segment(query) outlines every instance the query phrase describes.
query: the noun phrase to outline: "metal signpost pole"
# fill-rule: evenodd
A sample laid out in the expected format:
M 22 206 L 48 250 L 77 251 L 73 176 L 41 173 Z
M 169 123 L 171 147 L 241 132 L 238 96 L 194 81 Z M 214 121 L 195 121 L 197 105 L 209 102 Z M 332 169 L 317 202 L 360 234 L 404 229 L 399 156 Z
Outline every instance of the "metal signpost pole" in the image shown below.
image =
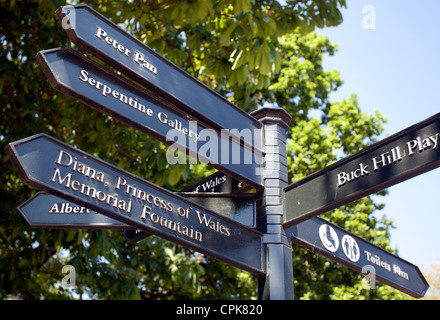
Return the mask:
M 259 230 L 264 234 L 263 239 L 263 243 L 266 259 L 265 263 L 266 275 L 259 278 L 259 299 L 268 300 L 293 300 L 294 296 L 293 291 L 293 277 L 292 254 L 290 243 L 290 239 L 285 235 L 282 225 L 284 212 L 282 193 L 288 182 L 287 169 L 286 131 L 291 120 L 291 116 L 283 109 L 279 108 L 263 108 L 254 112 L 252 115 L 263 123 L 263 141 L 265 153 L 264 162 L 264 167 L 261 173 L 264 183 L 264 193 L 262 198 L 257 204 L 257 223 Z

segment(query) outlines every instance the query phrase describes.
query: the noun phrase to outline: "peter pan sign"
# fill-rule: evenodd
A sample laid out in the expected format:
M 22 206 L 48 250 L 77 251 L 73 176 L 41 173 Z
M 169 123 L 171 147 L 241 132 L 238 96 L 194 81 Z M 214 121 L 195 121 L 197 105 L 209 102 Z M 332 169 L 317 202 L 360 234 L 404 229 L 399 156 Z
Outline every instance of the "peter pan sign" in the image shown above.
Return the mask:
M 163 98 L 195 117 L 220 129 L 230 129 L 261 131 L 262 125 L 258 120 L 234 105 L 214 91 L 209 88 L 177 66 L 170 62 L 140 41 L 129 34 L 105 17 L 88 6 L 83 5 L 68 7 L 61 7 L 56 12 L 60 20 L 74 18 L 74 28 L 66 28 L 67 34 L 72 42 L 85 51 L 91 53 L 108 64 L 119 70 L 140 84 L 150 89 Z M 261 149 L 261 135 L 250 144 L 256 148 Z M 72 17 L 66 12 L 66 8 L 71 8 L 76 13 Z

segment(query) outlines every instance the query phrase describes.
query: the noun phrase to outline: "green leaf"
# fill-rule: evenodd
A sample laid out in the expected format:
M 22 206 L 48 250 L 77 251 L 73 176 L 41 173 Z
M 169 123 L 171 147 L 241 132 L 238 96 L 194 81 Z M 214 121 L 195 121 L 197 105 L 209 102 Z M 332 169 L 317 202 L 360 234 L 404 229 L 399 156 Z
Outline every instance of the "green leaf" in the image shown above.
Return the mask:
M 181 176 L 181 170 L 179 166 L 175 166 L 172 170 L 170 170 L 168 177 L 168 183 L 172 186 L 176 185 L 180 180 Z
M 236 29 L 237 25 L 236 24 L 232 22 L 225 31 L 221 33 L 219 41 L 219 44 L 222 46 L 229 46 L 231 42 L 231 36 L 232 32 Z

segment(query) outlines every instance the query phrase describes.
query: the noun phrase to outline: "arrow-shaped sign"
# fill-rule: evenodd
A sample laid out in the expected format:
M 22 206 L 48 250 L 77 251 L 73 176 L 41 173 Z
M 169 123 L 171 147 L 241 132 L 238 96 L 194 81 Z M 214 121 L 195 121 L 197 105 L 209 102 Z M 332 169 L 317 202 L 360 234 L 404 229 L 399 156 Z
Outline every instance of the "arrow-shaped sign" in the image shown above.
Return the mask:
M 235 222 L 182 197 L 131 174 L 51 137 L 44 134 L 40 134 L 11 143 L 5 148 L 23 182 L 33 187 L 101 213 L 108 217 L 130 225 L 137 229 L 156 235 L 258 275 L 264 274 L 262 255 L 262 234 Z
M 428 289 L 429 285 L 420 271 L 418 267 L 343 229 L 320 218 L 312 218 L 285 229 L 286 234 L 293 242 L 338 262 L 358 272 L 366 274 L 372 285 L 376 279 L 392 287 L 417 298 L 423 297 Z
M 19 211 L 30 225 L 35 228 L 59 228 L 63 229 L 68 228 L 99 229 L 135 229 L 131 226 L 98 213 L 87 208 L 65 200 L 54 195 L 43 192 L 39 192 L 18 207 Z M 208 198 L 203 194 L 184 193 L 180 192 L 178 194 L 206 208 L 235 221 L 252 228 L 256 228 L 255 201 L 255 197 L 249 196 L 237 196 L 231 197 L 210 195 Z
M 309 176 L 285 188 L 285 200 L 286 220 L 284 228 L 323 213 L 391 186 L 440 166 L 440 113 L 436 115 L 383 140 L 355 154 L 333 164 L 316 173 Z
M 168 145 L 172 145 L 187 154 L 200 161 L 247 182 L 257 188 L 261 190 L 261 169 L 263 164 L 261 152 L 245 144 L 241 144 L 240 140 L 216 130 L 177 109 L 167 102 L 157 99 L 153 95 L 69 48 L 48 50 L 39 52 L 36 58 L 52 86 L 57 90 L 72 97 L 149 135 Z M 176 162 L 181 160 L 172 158 Z
M 39 192 L 17 208 L 31 226 L 35 228 L 60 228 L 64 229 L 68 228 L 95 229 L 134 229 L 133 227 L 119 221 L 98 213 L 87 208 L 65 200 L 53 195 L 43 192 Z
M 243 111 L 187 73 L 123 30 L 105 17 L 86 5 L 60 7 L 56 12 L 61 21 L 69 21 L 71 26 L 65 29 L 70 40 L 80 48 L 94 55 L 160 96 L 178 106 L 196 118 L 212 124 L 219 129 L 235 130 L 239 136 L 245 131 L 251 131 L 254 138 L 250 144 L 257 149 L 261 149 L 261 123 L 250 115 Z

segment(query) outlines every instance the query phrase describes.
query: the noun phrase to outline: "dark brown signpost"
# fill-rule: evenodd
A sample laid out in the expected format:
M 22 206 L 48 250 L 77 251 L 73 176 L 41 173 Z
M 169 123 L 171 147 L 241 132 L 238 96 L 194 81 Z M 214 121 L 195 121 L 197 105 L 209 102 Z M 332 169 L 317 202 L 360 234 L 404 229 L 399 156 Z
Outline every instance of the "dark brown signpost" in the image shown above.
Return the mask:
M 155 235 L 228 263 L 259 276 L 259 299 L 293 299 L 293 271 L 290 240 L 360 272 L 368 271 L 384 283 L 416 297 L 422 297 L 429 287 L 417 267 L 316 216 L 437 167 L 440 163 L 440 114 L 434 116 L 303 179 L 288 186 L 287 169 L 286 133 L 291 117 L 281 108 L 262 108 L 249 115 L 149 48 L 86 5 L 59 7 L 57 13 L 70 39 L 81 49 L 93 55 L 138 83 L 131 82 L 70 48 L 40 51 L 36 58 L 54 88 L 169 145 L 180 147 L 191 156 L 216 168 L 220 171 L 185 189 L 180 193 L 173 193 L 44 134 L 40 134 L 8 144 L 6 150 L 21 178 L 26 184 L 44 191 L 20 206 L 19 210 L 33 227 L 124 229 L 126 239 L 134 243 L 149 235 Z M 209 152 L 199 144 L 206 139 L 211 141 Z

